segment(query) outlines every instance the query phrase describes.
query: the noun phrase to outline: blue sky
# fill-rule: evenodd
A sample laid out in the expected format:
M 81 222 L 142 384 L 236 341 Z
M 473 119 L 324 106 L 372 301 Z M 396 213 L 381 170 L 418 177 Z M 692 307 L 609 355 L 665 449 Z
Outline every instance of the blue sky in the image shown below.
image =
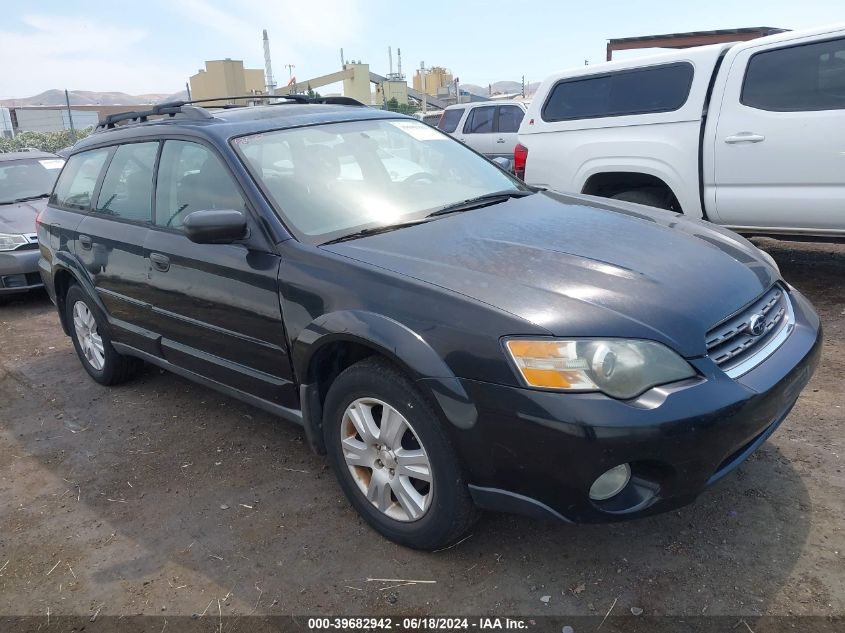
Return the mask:
M 4 2 L 0 24 L 0 97 L 24 97 L 52 88 L 139 93 L 178 91 L 206 59 L 242 58 L 248 67 L 263 67 L 261 29 L 268 28 L 276 80 L 287 79 L 289 63 L 300 80 L 339 69 L 341 46 L 347 58 L 367 61 L 374 72 L 388 72 L 387 47 L 402 48 L 403 69 L 410 75 L 420 62 L 449 67 L 464 83 L 485 84 L 499 80 L 539 80 L 550 73 L 572 66 L 603 61 L 606 39 L 648 34 L 752 26 L 795 28 L 845 22 L 845 5 L 842 0 L 714 0 L 695 4 L 678 0 L 576 2 L 535 0 L 531 2 L 502 1 L 378 0 L 237 0 L 148 0 L 138 3 L 50 0 L 34 2 Z

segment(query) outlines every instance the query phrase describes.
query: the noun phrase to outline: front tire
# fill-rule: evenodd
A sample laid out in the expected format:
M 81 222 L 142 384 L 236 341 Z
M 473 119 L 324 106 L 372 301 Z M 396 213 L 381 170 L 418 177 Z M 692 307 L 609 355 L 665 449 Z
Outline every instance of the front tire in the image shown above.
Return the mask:
M 353 506 L 374 529 L 390 540 L 412 548 L 430 550 L 447 546 L 455 542 L 471 527 L 478 514 L 469 494 L 456 454 L 442 426 L 438 413 L 404 374 L 384 360 L 372 358 L 359 362 L 343 371 L 332 384 L 327 395 L 324 410 L 323 429 L 329 458 L 342 489 Z
M 68 290 L 65 298 L 66 322 L 68 323 L 74 347 L 82 365 L 91 377 L 98 383 L 109 386 L 124 382 L 133 375 L 140 362 L 136 359 L 123 356 L 115 351 L 108 336 L 105 332 L 98 312 L 91 301 L 78 285 L 74 284 Z

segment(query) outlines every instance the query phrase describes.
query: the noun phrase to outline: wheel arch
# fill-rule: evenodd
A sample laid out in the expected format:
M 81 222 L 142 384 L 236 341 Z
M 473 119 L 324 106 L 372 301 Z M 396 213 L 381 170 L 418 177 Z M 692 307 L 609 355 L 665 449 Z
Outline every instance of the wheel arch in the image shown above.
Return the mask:
M 304 427 L 309 444 L 315 452 L 324 453 L 322 426 L 323 403 L 333 381 L 344 369 L 367 357 L 379 356 L 394 364 L 419 386 L 422 392 L 432 399 L 448 420 L 458 426 L 466 426 L 467 406 L 472 406 L 466 393 L 454 373 L 432 347 L 418 334 L 406 326 L 386 316 L 364 311 L 342 311 L 322 315 L 302 330 L 292 345 L 292 360 L 294 373 L 299 383 Z M 469 424 L 474 424 L 476 418 L 472 415 Z
M 683 213 L 683 208 L 676 193 L 670 184 L 661 176 L 641 171 L 605 171 L 595 173 L 586 178 L 581 189 L 581 193 L 608 198 L 623 192 L 642 189 L 659 190 L 671 197 L 672 209 Z
M 105 307 L 88 275 L 84 273 L 84 269 L 80 265 L 77 260 L 63 253 L 56 253 L 56 260 L 53 265 L 52 276 L 52 283 L 61 325 L 66 335 L 70 335 L 69 325 L 66 318 L 66 312 L 65 297 L 70 286 L 75 283 L 80 286 L 101 313 L 104 322 L 108 324 L 107 313 Z

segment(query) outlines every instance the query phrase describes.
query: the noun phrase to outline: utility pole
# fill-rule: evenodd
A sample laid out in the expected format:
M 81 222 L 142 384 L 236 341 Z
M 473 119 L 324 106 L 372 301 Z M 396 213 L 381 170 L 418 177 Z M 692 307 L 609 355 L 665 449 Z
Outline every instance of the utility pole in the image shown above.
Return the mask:
M 191 94 L 189 82 L 186 82 L 185 85 L 187 97 L 187 100 L 190 101 L 191 99 Z
M 523 99 L 525 96 L 525 77 L 526 76 L 522 75 L 522 88 L 521 90 Z
M 424 114 L 427 112 L 427 90 L 426 71 L 424 61 L 421 61 L 420 68 L 421 86 L 423 97 L 422 106 L 422 110 Z
M 70 105 L 69 98 L 68 90 L 65 88 L 65 94 L 67 111 L 69 120 L 70 128 L 71 132 L 75 131 L 72 117 L 72 113 Z

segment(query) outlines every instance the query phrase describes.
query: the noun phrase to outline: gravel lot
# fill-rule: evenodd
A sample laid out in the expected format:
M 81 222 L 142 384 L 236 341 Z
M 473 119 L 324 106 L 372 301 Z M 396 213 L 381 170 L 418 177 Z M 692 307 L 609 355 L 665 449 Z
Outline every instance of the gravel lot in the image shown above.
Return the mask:
M 822 315 L 826 338 L 821 366 L 787 421 L 749 461 L 692 505 L 677 512 L 618 525 L 566 526 L 503 515 L 487 515 L 461 545 L 433 554 L 414 552 L 386 542 L 363 524 L 345 501 L 324 459 L 309 453 L 299 428 L 150 366 L 130 384 L 108 389 L 95 384 L 83 371 L 46 295 L 37 292 L 0 308 L 0 615 L 64 615 L 196 614 L 224 614 L 574 614 L 603 616 L 613 604 L 615 615 L 641 609 L 645 615 L 844 615 L 845 597 L 845 246 L 760 241 L 778 262 L 787 280 L 807 294 Z M 368 582 L 368 578 L 433 580 L 427 584 Z

